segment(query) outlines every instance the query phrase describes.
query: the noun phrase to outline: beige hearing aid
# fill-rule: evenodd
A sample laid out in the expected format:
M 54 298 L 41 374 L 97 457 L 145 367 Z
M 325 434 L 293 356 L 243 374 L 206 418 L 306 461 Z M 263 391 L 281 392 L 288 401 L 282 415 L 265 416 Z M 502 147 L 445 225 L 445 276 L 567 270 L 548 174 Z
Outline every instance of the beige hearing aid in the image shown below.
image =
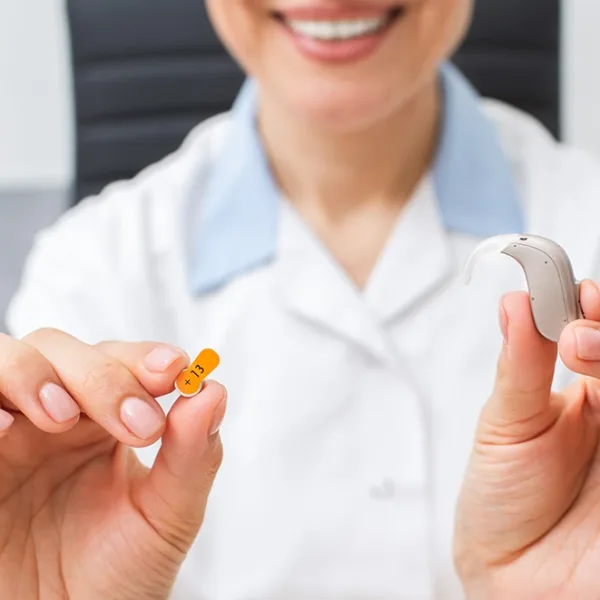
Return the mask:
M 533 317 L 536 326 L 541 335 L 557 343 L 565 326 L 572 321 L 583 317 L 579 300 L 579 282 L 575 280 L 571 263 L 564 249 L 553 241 L 543 237 L 523 234 L 521 235 L 501 235 L 484 240 L 469 257 L 464 270 L 465 283 L 469 283 L 476 263 L 485 255 L 498 252 L 510 256 L 520 264 L 524 271 L 529 291 Z

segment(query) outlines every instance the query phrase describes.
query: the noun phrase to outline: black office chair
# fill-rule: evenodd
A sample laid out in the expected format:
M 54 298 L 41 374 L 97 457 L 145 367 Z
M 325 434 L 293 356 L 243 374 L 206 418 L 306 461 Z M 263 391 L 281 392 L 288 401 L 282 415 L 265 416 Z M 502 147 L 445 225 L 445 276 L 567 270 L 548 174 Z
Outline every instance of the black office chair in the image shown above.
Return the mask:
M 111 181 L 130 178 L 142 169 L 176 149 L 190 129 L 203 120 L 230 107 L 243 80 L 243 74 L 226 53 L 210 25 L 203 0 L 67 0 L 71 42 L 76 123 L 76 176 L 73 201 L 97 192 Z M 476 0 L 474 23 L 467 40 L 454 60 L 483 95 L 499 99 L 526 110 L 541 120 L 555 136 L 560 137 L 559 92 L 560 0 Z

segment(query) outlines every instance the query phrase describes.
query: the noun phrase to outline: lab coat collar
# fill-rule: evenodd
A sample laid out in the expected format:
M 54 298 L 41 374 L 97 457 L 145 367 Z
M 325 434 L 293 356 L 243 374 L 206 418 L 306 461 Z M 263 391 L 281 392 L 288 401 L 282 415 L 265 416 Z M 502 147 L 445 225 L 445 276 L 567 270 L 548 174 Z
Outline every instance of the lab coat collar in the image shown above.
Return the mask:
M 435 292 L 451 282 L 461 265 L 457 264 L 449 238 L 446 234 L 439 203 L 434 190 L 434 182 L 430 176 L 423 180 L 397 222 L 371 274 L 364 291 L 364 300 L 381 325 L 404 316 L 419 306 Z
M 232 110 L 232 128 L 214 168 L 208 185 L 201 197 L 193 199 L 195 211 L 190 212 L 188 244 L 190 282 L 194 293 L 201 294 L 216 290 L 234 278 L 270 262 L 276 257 L 277 249 L 281 195 L 271 174 L 268 163 L 255 123 L 257 95 L 256 83 L 249 79 L 243 87 Z M 497 131 L 481 110 L 480 97 L 460 72 L 447 63 L 440 72 L 444 103 L 441 133 L 431 175 L 443 224 L 446 230 L 480 237 L 524 231 L 523 212 L 509 160 L 502 148 Z
M 342 339 L 388 365 L 393 366 L 393 355 L 390 351 L 389 341 L 374 312 L 366 309 L 361 292 L 343 269 L 339 268 L 332 255 L 315 233 L 290 205 L 283 205 L 280 214 L 280 228 L 277 263 L 274 269 L 273 293 L 291 313 L 302 318 L 305 322 L 315 324 L 320 330 Z
M 369 353 L 374 358 L 396 369 L 400 363 L 390 339 L 387 325 L 420 305 L 422 300 L 451 281 L 456 270 L 453 252 L 441 221 L 439 209 L 430 177 L 423 181 L 398 220 L 380 257 L 364 289 L 359 288 L 338 265 L 328 249 L 291 206 L 283 203 L 280 219 L 280 237 L 278 247 L 278 259 L 274 268 L 273 289 L 284 306 L 303 319 Z

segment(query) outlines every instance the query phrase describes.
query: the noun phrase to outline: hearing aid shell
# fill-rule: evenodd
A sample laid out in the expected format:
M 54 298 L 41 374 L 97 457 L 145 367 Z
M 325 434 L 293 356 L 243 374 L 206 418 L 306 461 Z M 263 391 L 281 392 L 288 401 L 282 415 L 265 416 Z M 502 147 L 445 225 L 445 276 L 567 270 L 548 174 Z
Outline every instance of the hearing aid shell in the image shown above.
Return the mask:
M 563 329 L 572 321 L 583 318 L 579 300 L 579 283 L 575 278 L 570 260 L 564 249 L 554 241 L 543 237 L 525 234 L 513 234 L 492 237 L 485 240 L 476 248 L 467 261 L 464 271 L 465 283 L 469 284 L 475 266 L 483 256 L 498 252 L 511 257 L 519 263 L 524 272 L 529 290 L 532 313 L 536 327 L 542 336 L 554 342 L 558 342 Z

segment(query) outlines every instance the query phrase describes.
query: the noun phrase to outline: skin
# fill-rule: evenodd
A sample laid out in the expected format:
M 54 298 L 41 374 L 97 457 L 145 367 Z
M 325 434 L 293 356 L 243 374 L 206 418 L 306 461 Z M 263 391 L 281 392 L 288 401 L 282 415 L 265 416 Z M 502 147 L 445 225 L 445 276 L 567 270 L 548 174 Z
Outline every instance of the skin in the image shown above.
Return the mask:
M 246 71 L 258 80 L 260 90 L 259 125 L 275 177 L 290 202 L 321 239 L 333 256 L 359 287 L 364 287 L 400 213 L 426 171 L 435 146 L 439 115 L 439 91 L 436 83 L 439 64 L 452 54 L 467 30 L 472 12 L 472 0 L 406 0 L 406 13 L 393 27 L 375 53 L 360 61 L 339 65 L 324 64 L 304 57 L 283 32 L 280 24 L 270 16 L 270 10 L 307 6 L 342 7 L 352 4 L 345 0 L 207 0 L 206 4 L 218 33 L 232 54 Z M 361 0 L 360 6 L 382 6 L 381 0 Z
M 177 374 L 189 364 L 184 353 L 176 350 L 176 359 L 160 372 L 148 370 L 144 360 L 157 345 L 109 342 L 91 347 L 57 330 L 39 330 L 21 341 L 0 335 L 0 528 L 0 579 L 3 597 L 21 600 L 76 598 L 118 600 L 167 598 L 181 564 L 201 525 L 209 491 L 223 455 L 218 433 L 210 435 L 225 409 L 225 389 L 211 381 L 195 399 L 178 399 L 167 418 L 154 398 L 172 392 Z M 130 395 L 142 399 L 160 415 L 161 427 L 148 439 L 137 438 L 119 418 L 121 403 Z M 62 387 L 82 412 L 59 424 L 44 410 L 38 394 L 48 382 Z M 141 465 L 131 447 L 145 447 L 162 437 L 163 445 L 151 472 Z
M 457 510 L 455 545 L 456 564 L 469 599 L 560 600 L 596 600 L 600 594 L 597 572 L 600 555 L 600 455 L 598 451 L 600 412 L 600 341 L 593 336 L 600 336 L 600 288 L 590 280 L 581 286 L 581 305 L 588 320 L 572 323 L 565 330 L 558 345 L 541 337 L 535 328 L 527 294 L 508 294 L 501 306 L 500 320 L 507 337 L 499 361 L 495 388 L 481 415 L 471 459 Z M 552 394 L 551 384 L 558 351 L 566 367 L 583 376 L 573 386 Z M 586 351 L 576 337 L 591 333 L 593 347 Z

